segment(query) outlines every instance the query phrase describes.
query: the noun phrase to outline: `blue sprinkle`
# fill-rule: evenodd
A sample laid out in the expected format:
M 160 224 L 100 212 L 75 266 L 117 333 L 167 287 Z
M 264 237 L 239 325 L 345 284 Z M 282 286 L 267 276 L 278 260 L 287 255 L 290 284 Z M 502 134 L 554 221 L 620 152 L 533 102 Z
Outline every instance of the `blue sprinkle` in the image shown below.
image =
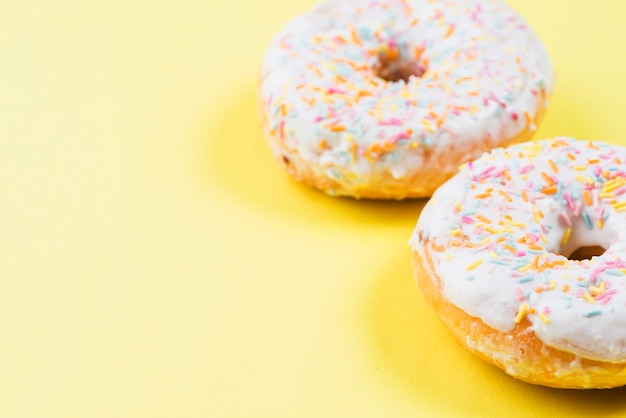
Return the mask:
M 621 270 L 617 269 L 608 269 L 603 272 L 609 275 L 616 276 L 623 276 L 624 274 Z
M 532 276 L 528 276 L 518 279 L 518 283 L 526 283 L 534 280 L 534 277 Z
M 372 39 L 372 34 L 371 30 L 367 27 L 360 27 L 358 30 L 359 37 L 363 40 L 367 41 Z
M 603 312 L 600 310 L 593 310 L 595 311 L 591 311 L 584 314 L 585 317 L 591 317 L 596 316 L 601 314 Z
M 583 211 L 583 218 L 586 225 L 588 229 L 593 229 L 593 225 L 591 220 L 587 212 L 585 211 Z

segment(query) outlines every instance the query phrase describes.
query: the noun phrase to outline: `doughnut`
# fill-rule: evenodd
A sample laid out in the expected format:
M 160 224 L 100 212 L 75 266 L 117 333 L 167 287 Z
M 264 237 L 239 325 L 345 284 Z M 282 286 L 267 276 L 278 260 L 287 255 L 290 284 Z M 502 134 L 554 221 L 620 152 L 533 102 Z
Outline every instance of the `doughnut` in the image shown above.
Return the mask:
M 463 347 L 517 379 L 536 384 L 560 388 L 611 388 L 626 384 L 626 148 L 599 142 L 560 137 L 551 140 L 527 142 L 493 150 L 474 161 L 463 164 L 459 172 L 438 189 L 422 210 L 410 240 L 416 281 L 424 298 Z
M 527 140 L 534 132 L 546 109 L 553 84 L 553 71 L 545 49 L 522 17 L 502 2 L 491 0 L 329 0 L 291 21 L 272 39 L 263 59 L 259 81 L 259 101 L 261 123 L 276 161 L 295 179 L 330 195 L 363 198 L 397 199 L 427 197 L 442 183 L 456 173 L 459 165 L 493 148 Z

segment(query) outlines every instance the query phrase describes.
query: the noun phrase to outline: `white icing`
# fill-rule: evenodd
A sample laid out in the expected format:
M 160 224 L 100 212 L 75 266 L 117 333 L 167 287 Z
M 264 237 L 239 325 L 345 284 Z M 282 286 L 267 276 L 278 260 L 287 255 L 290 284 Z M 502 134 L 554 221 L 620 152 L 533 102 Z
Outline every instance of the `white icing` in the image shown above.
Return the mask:
M 427 250 L 433 263 L 431 274 L 441 278 L 444 295 L 450 302 L 499 331 L 506 332 L 514 329 L 516 316 L 524 303 L 535 311 L 527 315 L 537 336 L 546 344 L 584 357 L 609 361 L 626 361 L 626 195 L 625 148 L 596 142 L 578 141 L 566 137 L 548 141 L 539 141 L 495 150 L 470 164 L 437 190 L 422 212 L 409 244 L 424 257 Z M 605 253 L 589 260 L 573 261 L 565 257 L 577 248 L 598 245 L 607 249 Z M 544 174 L 553 179 L 557 192 L 546 191 L 550 185 Z M 426 243 L 445 247 L 445 251 L 433 251 Z M 592 204 L 587 204 L 584 197 L 586 188 Z M 525 243 L 537 238 L 534 249 Z M 571 233 L 569 240 L 563 241 L 569 227 Z M 479 214 L 492 222 L 487 223 L 478 218 Z M 462 246 L 453 246 L 454 240 L 463 242 Z M 555 172 L 548 161 L 553 162 L 559 173 Z M 552 263 L 546 269 L 540 267 L 546 262 Z M 531 266 L 537 254 L 539 262 Z M 516 256 L 510 252 L 510 246 L 516 251 Z M 478 259 L 483 262 L 471 268 Z M 523 193 L 530 199 L 524 202 Z M 585 221 L 585 212 L 591 224 Z M 510 179 L 501 173 L 505 170 Z
M 319 177 L 330 171 L 341 186 L 340 194 L 352 194 L 357 184 L 367 184 L 389 172 L 394 179 L 412 179 L 429 160 L 437 161 L 436 169 L 453 174 L 460 163 L 481 154 L 475 144 L 503 145 L 529 128 L 536 113 L 546 106 L 553 84 L 553 72 L 546 51 L 522 17 L 502 2 L 485 0 L 386 0 L 329 0 L 293 20 L 275 36 L 266 53 L 261 74 L 260 96 L 266 134 L 281 146 L 275 151 L 311 167 Z M 388 82 L 377 77 L 373 70 L 380 48 L 396 43 L 403 57 L 413 58 L 415 46 L 424 48 L 419 61 L 429 63 L 423 77 L 411 77 L 408 81 Z

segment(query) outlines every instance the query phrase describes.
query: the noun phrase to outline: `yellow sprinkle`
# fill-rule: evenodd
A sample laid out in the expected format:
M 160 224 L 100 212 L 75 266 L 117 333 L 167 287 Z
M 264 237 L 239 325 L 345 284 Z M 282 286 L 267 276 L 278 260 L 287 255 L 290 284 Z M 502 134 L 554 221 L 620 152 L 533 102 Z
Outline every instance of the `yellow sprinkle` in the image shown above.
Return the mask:
M 556 286 L 556 282 L 553 280 L 551 280 L 549 284 L 549 290 L 554 290 Z
M 492 251 L 490 253 L 490 257 L 496 259 L 498 258 L 498 254 L 496 252 Z
M 484 229 L 489 232 L 493 234 L 499 234 L 500 232 L 500 231 L 492 227 L 488 226 L 487 225 Z
M 626 207 L 626 201 L 623 201 L 612 205 L 614 209 L 618 210 L 624 207 Z
M 523 318 L 527 315 L 529 306 L 527 303 L 523 303 L 525 304 L 522 304 L 515 318 L 515 323 L 518 324 L 522 321 Z
M 561 245 L 565 245 L 569 241 L 571 234 L 572 231 L 571 228 L 566 228 L 565 233 L 561 242 Z
M 597 220 L 597 224 L 599 229 L 603 229 L 604 222 L 601 218 Z
M 431 126 L 429 121 L 426 119 L 422 119 L 421 123 L 425 130 L 431 133 L 435 132 L 435 129 Z
M 410 145 L 411 148 L 414 149 L 418 147 L 418 143 L 416 142 L 411 142 Z
M 446 253 L 445 257 L 445 261 L 450 261 L 452 258 L 453 257 L 449 254 L 451 253 Z
M 458 229 L 450 230 L 449 233 L 450 235 L 455 236 L 460 236 L 462 234 L 462 230 L 460 228 Z
M 587 302 L 591 304 L 595 304 L 595 300 L 593 298 L 589 293 L 585 293 L 583 296 L 583 297 Z
M 608 183 L 611 181 L 607 181 L 604 186 L 602 192 L 611 192 L 619 188 L 625 184 L 623 180 L 616 180 L 611 183 Z
M 539 318 L 546 324 L 547 324 L 551 321 L 550 320 L 545 314 L 541 313 L 540 315 L 539 313 Z
M 469 271 L 473 270 L 475 268 L 481 264 L 482 264 L 483 260 L 481 259 L 479 259 L 474 262 L 466 267 L 466 270 Z
M 532 264 L 526 264 L 526 265 L 521 267 L 521 268 L 518 269 L 519 272 L 525 272 L 531 268 L 532 266 Z
M 578 165 L 573 168 L 578 171 L 583 171 L 587 169 L 587 167 L 583 165 Z
M 602 287 L 594 286 L 589 286 L 589 288 L 588 289 L 593 296 L 596 296 L 604 292 L 603 291 L 601 288 Z

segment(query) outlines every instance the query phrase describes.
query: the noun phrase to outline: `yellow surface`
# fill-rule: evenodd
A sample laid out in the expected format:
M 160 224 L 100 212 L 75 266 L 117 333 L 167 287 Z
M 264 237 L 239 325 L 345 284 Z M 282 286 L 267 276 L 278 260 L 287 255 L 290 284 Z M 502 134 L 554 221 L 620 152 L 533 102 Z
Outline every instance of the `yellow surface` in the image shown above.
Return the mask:
M 423 202 L 386 203 L 333 199 L 294 183 L 275 166 L 257 124 L 255 93 L 258 64 L 269 39 L 289 18 L 311 7 L 313 0 L 165 1 L 60 0 L 38 4 L 0 0 L 0 411 L 0 417 L 406 417 L 427 416 L 532 417 L 623 416 L 626 412 L 625 390 L 574 392 L 535 387 L 516 381 L 460 349 L 423 302 L 413 282 L 407 241 Z M 622 1 L 516 0 L 510 2 L 525 15 L 549 49 L 558 75 L 556 93 L 538 137 L 563 134 L 626 143 L 626 54 L 626 4 Z

